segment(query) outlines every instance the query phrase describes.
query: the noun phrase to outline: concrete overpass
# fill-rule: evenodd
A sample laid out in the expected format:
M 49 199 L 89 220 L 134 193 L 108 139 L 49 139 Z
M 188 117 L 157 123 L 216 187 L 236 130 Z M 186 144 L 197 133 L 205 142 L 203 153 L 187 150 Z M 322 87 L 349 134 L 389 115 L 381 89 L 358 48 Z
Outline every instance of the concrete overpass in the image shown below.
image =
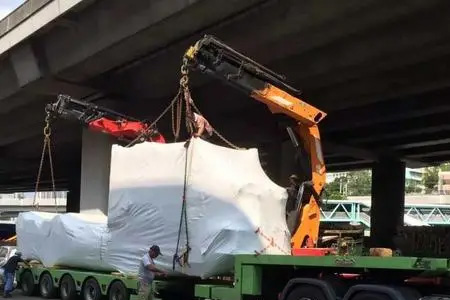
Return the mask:
M 165 107 L 177 88 L 180 59 L 186 47 L 205 33 L 213 34 L 258 61 L 287 76 L 292 85 L 302 89 L 306 100 L 330 114 L 322 124 L 325 156 L 329 170 L 347 170 L 353 168 L 372 167 L 374 172 L 372 219 L 379 236 L 385 231 L 390 233 L 401 220 L 405 164 L 413 166 L 439 162 L 450 159 L 449 77 L 450 45 L 448 21 L 450 2 L 443 0 L 378 1 L 374 0 L 315 1 L 272 0 L 224 1 L 214 0 L 166 1 L 78 0 L 30 0 L 0 23 L 0 191 L 33 190 L 42 144 L 43 107 L 59 93 L 66 93 L 140 117 L 152 119 Z M 231 140 L 242 146 L 259 146 L 265 154 L 266 171 L 277 181 L 287 176 L 291 162 L 284 142 L 288 139 L 265 108 L 216 81 L 200 76 L 193 76 L 193 93 L 199 105 L 215 127 Z M 93 156 L 97 164 L 108 161 L 108 142 L 82 133 L 75 124 L 58 123 L 54 131 L 54 152 L 58 188 L 70 190 L 68 208 L 76 211 L 81 188 L 81 198 L 102 198 L 94 186 L 89 193 L 87 185 L 107 183 L 107 170 L 88 170 Z M 159 126 L 166 134 L 170 132 L 170 120 L 164 119 Z M 383 215 L 388 210 L 395 216 L 389 224 L 383 223 Z

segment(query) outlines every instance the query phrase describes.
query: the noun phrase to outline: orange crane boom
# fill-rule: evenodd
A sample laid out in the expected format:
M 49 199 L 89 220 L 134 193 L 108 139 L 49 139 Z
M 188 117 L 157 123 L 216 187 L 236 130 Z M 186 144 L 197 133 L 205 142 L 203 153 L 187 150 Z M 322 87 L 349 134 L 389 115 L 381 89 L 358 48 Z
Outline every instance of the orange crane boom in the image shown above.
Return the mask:
M 292 245 L 293 251 L 303 248 L 312 248 L 317 246 L 319 232 L 320 214 L 319 202 L 326 181 L 326 170 L 322 152 L 318 123 L 327 115 L 323 112 L 295 96 L 301 93 L 284 82 L 284 77 L 255 62 L 212 36 L 207 35 L 186 51 L 184 58 L 191 69 L 203 72 L 226 82 L 246 93 L 252 98 L 265 104 L 273 114 L 283 114 L 295 120 L 294 125 L 287 127 L 288 133 L 298 151 L 303 151 L 309 156 L 310 164 L 307 176 L 308 180 L 304 181 L 300 186 L 297 198 L 297 204 L 296 208 L 298 212 L 296 228 L 292 236 Z

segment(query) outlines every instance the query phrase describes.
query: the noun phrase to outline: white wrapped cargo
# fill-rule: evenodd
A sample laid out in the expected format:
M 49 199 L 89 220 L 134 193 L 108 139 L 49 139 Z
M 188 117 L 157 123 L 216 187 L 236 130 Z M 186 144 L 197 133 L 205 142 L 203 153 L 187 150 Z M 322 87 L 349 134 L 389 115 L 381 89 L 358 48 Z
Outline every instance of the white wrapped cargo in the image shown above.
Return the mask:
M 78 214 L 74 213 L 60 214 L 52 214 L 37 212 L 21 213 L 16 223 L 16 229 L 18 238 L 17 242 L 20 250 L 23 254 L 24 258 L 40 260 L 46 267 L 57 266 L 64 266 L 75 267 L 93 270 L 106 271 L 112 271 L 115 269 L 106 263 L 102 258 L 109 236 L 107 226 L 107 217 L 101 214 Z
M 50 222 L 57 214 L 53 213 L 37 212 L 28 212 L 26 213 L 20 213 L 16 221 L 17 244 L 24 257 L 28 259 L 41 260 L 41 253 L 46 252 L 46 247 L 47 239 L 50 233 L 51 226 Z
M 206 277 L 223 273 L 231 270 L 233 265 L 232 254 L 253 254 L 257 251 L 267 254 L 290 254 L 290 238 L 285 219 L 285 204 L 287 196 L 285 190 L 272 182 L 262 169 L 256 149 L 244 150 L 235 150 L 215 145 L 199 139 L 193 139 L 189 148 L 187 171 L 187 191 L 186 196 L 189 242 L 191 249 L 189 257 L 189 266 L 177 266 L 177 271 L 192 275 Z M 164 255 L 156 260 L 157 264 L 170 271 L 176 249 L 182 204 L 186 159 L 184 143 L 167 144 L 143 143 L 128 149 L 118 146 L 113 147 L 112 155 L 108 225 L 111 233 L 111 241 L 107 248 L 105 259 L 122 272 L 137 272 L 139 260 L 151 244 L 158 244 Z M 181 237 L 179 255 L 185 250 L 186 239 L 184 226 Z
M 233 266 L 232 254 L 290 254 L 290 238 L 285 219 L 285 204 L 287 196 L 284 189 L 274 184 L 262 170 L 256 149 L 244 150 L 235 150 L 214 145 L 199 139 L 193 139 L 190 144 L 187 165 L 184 143 L 167 144 L 145 143 L 128 148 L 113 145 L 111 167 L 109 209 L 107 227 L 101 222 L 88 224 L 71 213 L 53 219 L 55 229 L 50 234 L 53 244 L 43 247 L 29 246 L 36 240 L 25 234 L 26 214 L 22 214 L 18 221 L 17 231 L 20 249 L 27 255 L 28 248 L 33 248 L 33 255 L 49 266 L 54 264 L 77 267 L 111 268 L 126 273 L 137 273 L 140 259 L 151 244 L 158 244 L 164 254 L 156 260 L 157 265 L 171 271 L 178 239 L 185 175 L 186 179 L 187 227 L 191 249 L 188 264 L 176 264 L 176 271 L 189 275 L 205 277 L 222 274 L 231 270 Z M 186 229 L 183 222 L 178 254 L 182 254 L 186 249 Z M 49 249 L 58 243 L 64 243 L 68 254 Z

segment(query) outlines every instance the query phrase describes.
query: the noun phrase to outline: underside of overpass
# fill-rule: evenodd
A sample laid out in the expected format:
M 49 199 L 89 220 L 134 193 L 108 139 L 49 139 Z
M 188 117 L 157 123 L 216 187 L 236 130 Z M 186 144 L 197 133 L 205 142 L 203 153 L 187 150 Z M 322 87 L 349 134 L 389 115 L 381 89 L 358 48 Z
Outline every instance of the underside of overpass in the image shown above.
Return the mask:
M 45 104 L 55 101 L 57 94 L 64 93 L 137 117 L 152 120 L 168 105 L 178 89 L 181 58 L 187 47 L 206 34 L 212 34 L 257 61 L 286 76 L 291 85 L 303 91 L 303 99 L 329 114 L 320 126 L 328 171 L 369 168 L 373 170 L 371 234 L 375 245 L 390 247 L 398 224 L 402 224 L 404 200 L 404 168 L 434 164 L 450 159 L 450 102 L 446 99 L 450 94 L 449 68 L 450 32 L 448 21 L 450 2 L 443 0 L 420 0 L 398 1 L 356 0 L 337 1 L 317 0 L 228 0 L 154 0 L 29 0 L 0 23 L 0 192 L 27 191 L 34 189 L 42 148 Z M 288 159 L 287 134 L 265 107 L 219 82 L 200 74 L 191 74 L 192 95 L 200 109 L 218 131 L 239 146 L 258 147 L 267 173 L 279 184 L 289 174 L 292 161 Z M 79 125 L 61 121 L 54 124 L 52 134 L 53 155 L 57 189 L 69 189 L 67 209 L 73 211 L 96 208 L 107 209 L 108 159 L 108 142 L 106 137 L 98 138 L 81 130 Z M 171 134 L 170 114 L 159 122 L 158 127 L 168 138 Z M 42 176 L 43 188 L 50 188 L 49 173 L 46 167 Z
M 31 1 L 26 3 L 41 3 L 39 7 L 22 22 L 4 30 L 0 22 L 0 192 L 33 190 L 42 149 L 44 105 L 55 100 L 58 93 L 66 93 L 140 118 L 153 119 L 164 109 L 177 91 L 181 58 L 187 47 L 205 34 L 212 34 L 257 61 L 286 76 L 291 85 L 303 91 L 303 99 L 328 113 L 321 126 L 327 169 L 331 171 L 370 167 L 381 160 L 403 162 L 412 167 L 436 163 L 450 159 L 450 101 L 450 68 L 450 28 L 448 24 L 450 2 L 431 0 L 392 1 L 358 0 L 336 1 L 255 0 L 241 1 L 198 0 L 184 1 L 171 0 L 157 1 L 135 0 L 131 6 L 128 1 L 116 0 L 81 1 L 35 32 L 14 43 L 14 38 L 25 31 L 24 24 L 46 12 L 53 1 Z M 259 147 L 263 155 L 267 153 L 268 171 L 275 179 L 281 176 L 276 155 L 281 153 L 281 145 L 288 137 L 265 107 L 217 81 L 199 74 L 192 74 L 192 93 L 200 109 L 219 132 L 239 146 Z M 52 139 L 57 188 L 68 189 L 72 178 L 79 176 L 81 157 L 81 128 L 76 124 L 57 122 L 54 126 Z M 170 114 L 157 125 L 166 136 L 171 136 Z M 43 175 L 43 184 L 49 188 L 49 174 L 46 168 Z

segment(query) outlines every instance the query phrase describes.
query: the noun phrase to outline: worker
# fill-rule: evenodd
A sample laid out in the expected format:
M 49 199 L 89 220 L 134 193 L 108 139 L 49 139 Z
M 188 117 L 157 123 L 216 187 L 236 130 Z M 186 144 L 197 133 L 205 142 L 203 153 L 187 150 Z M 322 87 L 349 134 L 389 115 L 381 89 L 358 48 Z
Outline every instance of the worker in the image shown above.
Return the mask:
M 206 118 L 201 115 L 191 111 L 188 114 L 188 118 L 190 119 L 194 126 L 196 131 L 193 134 L 194 137 L 200 137 L 204 139 L 207 139 L 212 136 L 213 132 L 213 128 L 212 127 Z M 184 92 L 184 96 L 186 100 L 187 99 L 189 103 L 189 105 L 193 105 L 194 103 L 189 90 L 185 88 Z M 205 132 L 206 129 L 206 134 Z
M 213 128 L 212 127 L 206 118 L 194 112 L 193 114 L 194 116 L 194 121 L 195 127 L 197 131 L 194 133 L 194 137 L 202 137 L 206 139 L 212 136 L 213 132 Z
M 288 197 L 286 205 L 286 212 L 290 212 L 296 208 L 297 197 L 298 191 L 300 185 L 299 183 L 299 179 L 297 175 L 291 175 L 289 178 L 289 185 L 287 188 Z
M 11 297 L 11 293 L 14 289 L 14 283 L 15 273 L 18 267 L 18 263 L 23 261 L 21 252 L 17 252 L 11 257 L 10 257 L 3 267 L 4 271 L 4 282 L 5 280 L 4 287 L 4 298 L 8 298 Z
M 139 295 L 141 300 L 146 300 L 151 299 L 151 284 L 155 276 L 167 276 L 167 272 L 163 270 L 156 268 L 154 263 L 154 259 L 161 255 L 160 247 L 157 245 L 152 245 L 149 249 L 147 253 L 143 256 L 140 263 L 139 272 L 139 279 L 140 283 L 139 290 Z
M 293 234 L 296 227 L 297 218 L 298 214 L 297 209 L 297 197 L 300 184 L 299 183 L 299 179 L 297 175 L 294 174 L 289 177 L 289 186 L 286 188 L 288 196 L 286 204 L 286 210 L 285 208 L 286 218 L 287 224 L 290 231 L 291 235 Z

